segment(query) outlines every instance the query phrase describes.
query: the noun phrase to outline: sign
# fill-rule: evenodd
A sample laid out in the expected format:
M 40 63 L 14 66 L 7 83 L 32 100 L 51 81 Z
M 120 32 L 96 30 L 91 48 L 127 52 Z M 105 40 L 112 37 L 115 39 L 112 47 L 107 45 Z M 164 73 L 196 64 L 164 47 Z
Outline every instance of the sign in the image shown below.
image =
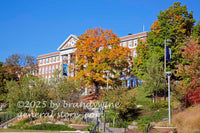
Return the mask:
M 171 61 L 171 47 L 168 47 L 167 45 L 166 50 L 166 61 Z
M 68 65 L 67 64 L 63 64 L 63 76 L 67 76 L 68 70 Z

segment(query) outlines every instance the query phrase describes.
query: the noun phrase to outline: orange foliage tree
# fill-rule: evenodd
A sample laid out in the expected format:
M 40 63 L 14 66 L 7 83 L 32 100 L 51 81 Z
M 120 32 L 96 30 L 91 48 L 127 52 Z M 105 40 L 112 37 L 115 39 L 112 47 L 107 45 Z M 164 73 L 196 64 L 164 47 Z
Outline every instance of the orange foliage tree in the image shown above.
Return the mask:
M 79 39 L 75 44 L 77 48 L 75 52 L 76 58 L 76 67 L 75 65 L 76 74 L 75 78 L 81 80 L 84 85 L 88 87 L 90 87 L 94 86 L 95 88 L 95 94 L 96 98 L 98 97 L 99 87 L 100 86 L 105 86 L 105 85 L 107 81 L 106 77 L 107 75 L 106 71 L 110 71 L 111 77 L 109 77 L 109 83 L 110 85 L 114 85 L 118 79 L 121 72 L 126 69 L 127 70 L 129 66 L 128 62 L 130 53 L 130 49 L 125 47 L 119 46 L 120 40 L 117 36 L 118 35 L 114 34 L 112 30 L 105 30 L 101 28 L 98 28 L 94 29 L 90 29 L 85 32 L 85 33 L 78 37 Z

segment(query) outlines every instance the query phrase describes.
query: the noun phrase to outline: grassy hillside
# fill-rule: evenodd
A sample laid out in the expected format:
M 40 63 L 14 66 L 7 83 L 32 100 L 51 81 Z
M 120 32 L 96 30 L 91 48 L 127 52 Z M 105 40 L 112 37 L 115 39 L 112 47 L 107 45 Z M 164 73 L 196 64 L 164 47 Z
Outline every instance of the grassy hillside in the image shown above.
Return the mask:
M 200 104 L 197 105 L 189 108 L 184 111 L 178 113 L 174 115 L 173 116 L 173 122 L 177 128 L 178 133 L 180 132 L 181 133 L 200 133 Z

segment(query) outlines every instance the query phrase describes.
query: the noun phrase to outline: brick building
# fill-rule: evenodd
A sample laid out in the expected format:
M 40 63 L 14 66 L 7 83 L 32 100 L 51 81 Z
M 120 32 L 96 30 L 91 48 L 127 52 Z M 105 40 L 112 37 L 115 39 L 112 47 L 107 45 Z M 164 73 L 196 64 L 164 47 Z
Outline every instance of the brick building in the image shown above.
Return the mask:
M 56 69 L 63 70 L 63 64 L 67 65 L 68 66 L 73 66 L 74 64 L 73 58 L 72 58 L 76 49 L 75 44 L 78 39 L 77 36 L 73 35 L 71 35 L 57 48 L 57 52 L 51 53 L 46 54 L 38 56 L 38 76 L 42 77 L 48 80 L 50 80 L 51 79 L 53 74 Z M 120 41 L 120 46 L 127 47 L 129 47 L 131 50 L 131 54 L 134 58 L 135 57 L 137 56 L 136 49 L 138 42 L 138 38 L 141 38 L 145 42 L 148 35 L 148 32 L 141 32 L 143 33 L 131 34 L 130 34 L 126 36 L 120 37 L 121 43 Z M 67 71 L 66 74 L 69 77 L 73 77 L 74 75 L 73 71 L 71 72 Z M 126 81 L 126 86 L 129 86 L 128 81 Z M 128 79 L 132 80 L 131 78 Z M 129 84 L 132 85 L 132 84 L 133 83 Z

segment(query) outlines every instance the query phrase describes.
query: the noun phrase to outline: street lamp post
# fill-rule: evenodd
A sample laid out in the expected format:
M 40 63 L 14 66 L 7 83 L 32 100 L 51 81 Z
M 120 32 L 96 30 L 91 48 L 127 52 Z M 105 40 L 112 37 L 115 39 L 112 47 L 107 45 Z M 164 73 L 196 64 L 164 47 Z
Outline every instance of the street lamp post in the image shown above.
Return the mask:
M 108 75 L 110 71 L 105 71 L 107 74 L 107 92 L 108 90 Z
M 169 125 L 171 125 L 171 114 L 170 101 L 170 78 L 172 74 L 172 72 L 166 72 L 167 73 L 165 73 L 167 77 L 168 75 L 168 113 L 169 121 Z
M 166 43 L 169 42 L 173 42 L 169 39 L 165 39 L 164 42 L 164 84 L 166 89 L 166 74 L 165 76 L 166 72 Z M 164 88 L 164 97 L 166 100 L 166 90 Z

